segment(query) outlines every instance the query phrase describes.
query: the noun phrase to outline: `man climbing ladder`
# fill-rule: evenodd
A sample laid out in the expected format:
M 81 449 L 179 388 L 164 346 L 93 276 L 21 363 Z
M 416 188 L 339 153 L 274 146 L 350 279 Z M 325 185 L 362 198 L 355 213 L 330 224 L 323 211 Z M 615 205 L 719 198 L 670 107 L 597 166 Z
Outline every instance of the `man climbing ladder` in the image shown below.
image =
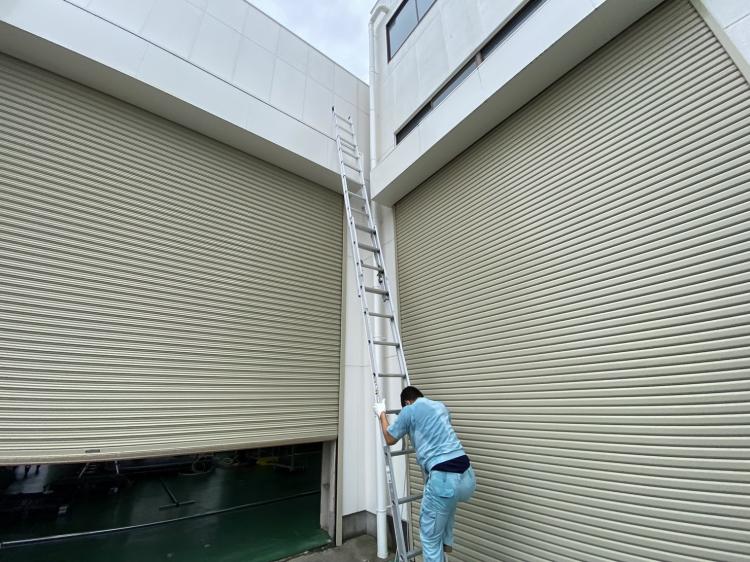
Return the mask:
M 453 515 L 456 503 L 471 496 L 474 486 L 474 476 L 451 425 L 445 405 L 425 399 L 420 392 L 411 386 L 407 369 L 377 226 L 373 217 L 362 158 L 351 118 L 340 115 L 332 108 L 334 127 L 349 234 L 356 275 L 357 291 L 364 320 L 374 393 L 381 422 L 387 431 L 386 413 L 401 413 L 391 431 L 383 433 L 382 458 L 385 467 L 380 474 L 385 476 L 397 548 L 396 562 L 406 562 L 417 559 L 423 551 L 419 549 L 410 549 L 401 522 L 401 508 L 411 502 L 422 500 L 423 523 L 429 532 L 420 531 L 420 536 L 428 538 L 430 553 L 424 552 L 424 562 L 440 562 L 444 559 L 443 545 L 452 545 Z M 415 452 L 426 470 L 432 472 L 425 494 L 399 496 L 394 475 L 393 457 L 410 455 Z M 402 410 L 387 410 L 379 381 L 389 378 L 400 379 L 402 391 Z M 390 446 L 406 434 L 410 432 L 417 447 L 391 451 Z M 379 553 L 386 551 L 384 532 L 385 516 L 379 505 L 378 516 Z M 389 370 L 389 363 L 382 350 L 394 348 L 397 366 Z
M 420 538 L 424 562 L 443 562 L 445 552 L 452 552 L 454 518 L 458 503 L 467 501 L 474 492 L 476 485 L 474 472 L 459 440 L 450 422 L 450 414 L 444 404 L 427 398 L 415 387 L 409 386 L 401 391 L 402 410 L 393 424 L 388 424 L 385 401 L 376 402 L 373 408 L 380 421 L 384 438 L 388 446 L 394 445 L 408 433 L 416 452 L 416 459 L 426 476 L 420 514 Z

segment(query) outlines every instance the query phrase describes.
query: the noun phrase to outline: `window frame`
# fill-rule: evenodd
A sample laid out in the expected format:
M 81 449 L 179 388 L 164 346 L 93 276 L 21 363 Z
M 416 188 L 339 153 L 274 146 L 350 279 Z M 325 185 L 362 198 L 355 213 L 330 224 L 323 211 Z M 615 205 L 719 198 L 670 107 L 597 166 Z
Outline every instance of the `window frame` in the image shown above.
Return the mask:
M 385 24 L 387 49 L 387 62 L 390 62 L 400 50 L 417 28 L 421 22 L 431 10 L 438 0 L 433 0 L 433 1 L 423 15 L 420 18 L 419 10 L 417 4 L 417 0 L 402 0 L 392 15 Z M 417 19 L 416 24 L 408 33 L 396 51 L 392 51 L 390 35 L 390 28 L 391 24 L 398 16 L 403 9 L 410 1 L 414 3 L 414 8 Z
M 437 107 L 486 60 L 505 39 L 520 25 L 543 5 L 548 1 L 546 0 L 526 0 L 513 16 L 506 21 L 458 70 L 454 72 L 444 84 L 398 129 L 393 132 L 396 147 Z M 438 1 L 435 0 L 432 5 Z

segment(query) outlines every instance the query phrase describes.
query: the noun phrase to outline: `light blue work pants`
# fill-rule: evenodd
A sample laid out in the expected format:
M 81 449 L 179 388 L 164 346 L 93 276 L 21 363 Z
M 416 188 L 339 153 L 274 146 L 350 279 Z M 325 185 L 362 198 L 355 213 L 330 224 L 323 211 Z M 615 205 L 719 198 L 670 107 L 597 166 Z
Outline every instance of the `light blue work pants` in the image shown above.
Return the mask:
M 473 469 L 471 467 L 461 474 L 436 471 L 431 472 L 425 486 L 420 515 L 420 536 L 424 562 L 444 562 L 443 545 L 453 546 L 453 531 L 455 512 L 458 503 L 468 501 L 477 486 Z

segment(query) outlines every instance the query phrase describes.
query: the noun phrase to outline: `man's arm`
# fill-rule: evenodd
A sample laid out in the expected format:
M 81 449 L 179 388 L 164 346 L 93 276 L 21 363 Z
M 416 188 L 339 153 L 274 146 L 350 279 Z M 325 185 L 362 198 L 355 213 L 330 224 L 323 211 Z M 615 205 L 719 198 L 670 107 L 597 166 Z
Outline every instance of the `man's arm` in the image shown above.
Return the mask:
M 389 446 L 395 444 L 398 440 L 391 435 L 388 431 L 389 424 L 387 419 L 385 401 L 382 400 L 377 402 L 373 406 L 373 410 L 378 418 L 385 441 Z
M 389 426 L 386 413 L 382 412 L 379 417 L 381 427 L 385 442 L 390 446 L 394 445 L 399 441 L 396 439 L 386 430 Z

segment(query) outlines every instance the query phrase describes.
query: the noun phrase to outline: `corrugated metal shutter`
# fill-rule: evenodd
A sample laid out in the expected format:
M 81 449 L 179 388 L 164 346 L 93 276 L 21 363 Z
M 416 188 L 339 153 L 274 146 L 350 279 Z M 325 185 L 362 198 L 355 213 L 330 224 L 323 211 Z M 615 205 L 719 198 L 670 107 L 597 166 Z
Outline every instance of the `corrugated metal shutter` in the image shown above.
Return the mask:
M 507 560 L 742 561 L 750 560 L 750 232 L 750 88 L 702 20 L 686 1 L 666 3 L 604 47 L 402 200 L 396 208 L 401 319 L 410 374 L 428 395 L 446 402 L 477 470 L 479 486 L 475 499 L 458 511 L 455 560 L 470 562 Z
M 340 343 L 340 309 L 343 209 L 340 195 L 144 111 L 4 55 L 0 62 L 0 463 L 10 463 L 104 459 L 255 446 L 272 443 L 333 439 L 337 433 Z

